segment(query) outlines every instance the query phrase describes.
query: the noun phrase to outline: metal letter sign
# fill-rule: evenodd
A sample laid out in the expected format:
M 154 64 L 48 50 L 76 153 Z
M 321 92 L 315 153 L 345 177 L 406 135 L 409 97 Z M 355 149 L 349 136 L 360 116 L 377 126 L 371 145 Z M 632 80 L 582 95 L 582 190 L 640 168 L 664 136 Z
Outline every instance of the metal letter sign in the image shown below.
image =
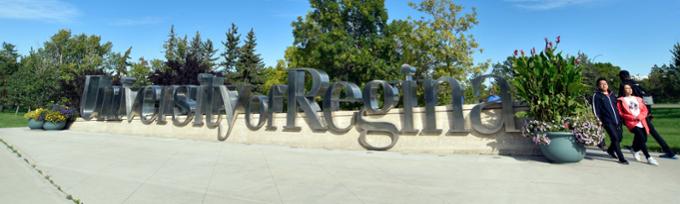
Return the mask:
M 505 132 L 518 132 L 514 116 L 514 105 L 509 90 L 509 86 L 503 78 L 490 75 L 476 77 L 471 81 L 475 97 L 479 97 L 480 84 L 487 78 L 493 78 L 500 88 L 500 101 L 488 103 L 484 102 L 476 105 L 470 112 L 471 130 L 465 128 L 463 114 L 462 87 L 456 79 L 449 77 L 423 80 L 425 108 L 422 130 L 415 129 L 413 108 L 418 106 L 416 91 L 419 82 L 413 79 L 415 68 L 405 65 L 401 69 L 407 79 L 394 84 L 381 80 L 369 81 L 362 89 L 354 83 L 341 81 L 330 83 L 328 75 L 322 71 L 310 68 L 294 68 L 288 70 L 288 85 L 273 85 L 270 89 L 268 95 L 254 95 L 248 85 L 230 88 L 224 85 L 224 79 L 210 74 L 200 74 L 198 78 L 200 85 L 147 86 L 139 89 L 132 88 L 133 78 L 122 78 L 122 86 L 112 86 L 111 77 L 96 75 L 87 76 L 80 106 L 81 117 L 85 120 L 122 120 L 125 115 L 129 123 L 137 116 L 143 124 L 167 124 L 167 116 L 171 116 L 172 124 L 181 127 L 191 123 L 195 126 L 204 126 L 218 129 L 218 140 L 222 141 L 228 138 L 239 114 L 245 114 L 246 127 L 254 131 L 266 126 L 265 130 L 270 131 L 276 130 L 273 113 L 284 113 L 284 100 L 286 105 L 286 123 L 283 127 L 284 131 L 298 131 L 302 129 L 295 123 L 299 113 L 303 113 L 306 122 L 313 131 L 330 131 L 337 134 L 347 133 L 354 128 L 360 133 L 358 141 L 361 146 L 369 150 L 387 150 L 395 146 L 401 134 L 431 134 L 438 135 L 443 131 L 436 124 L 436 114 L 435 107 L 438 102 L 438 94 L 442 84 L 448 84 L 451 97 L 448 134 L 468 133 L 472 131 L 484 134 L 494 134 L 505 128 Z M 384 115 L 399 104 L 400 94 L 403 99 L 403 117 L 400 131 L 393 123 L 369 121 L 364 118 L 368 115 Z M 333 112 L 340 110 L 340 103 L 363 103 L 363 107 L 352 115 L 349 124 L 342 127 L 336 124 Z M 482 124 L 481 113 L 487 106 L 501 106 L 501 117 L 491 128 Z M 389 136 L 389 145 L 375 146 L 366 139 L 368 134 L 376 134 Z M 321 107 L 316 100 L 317 96 L 322 98 Z M 311 85 L 309 90 L 305 89 L 305 84 Z M 382 98 L 378 93 L 382 90 Z M 252 118 L 257 113 L 257 119 Z

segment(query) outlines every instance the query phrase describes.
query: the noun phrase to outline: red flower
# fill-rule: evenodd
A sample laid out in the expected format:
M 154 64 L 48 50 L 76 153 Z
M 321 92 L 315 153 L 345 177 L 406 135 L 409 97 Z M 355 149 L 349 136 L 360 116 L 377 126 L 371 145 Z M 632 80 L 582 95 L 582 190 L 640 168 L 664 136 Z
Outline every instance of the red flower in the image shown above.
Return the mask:
M 517 56 L 518 54 L 518 50 L 514 50 L 514 56 Z

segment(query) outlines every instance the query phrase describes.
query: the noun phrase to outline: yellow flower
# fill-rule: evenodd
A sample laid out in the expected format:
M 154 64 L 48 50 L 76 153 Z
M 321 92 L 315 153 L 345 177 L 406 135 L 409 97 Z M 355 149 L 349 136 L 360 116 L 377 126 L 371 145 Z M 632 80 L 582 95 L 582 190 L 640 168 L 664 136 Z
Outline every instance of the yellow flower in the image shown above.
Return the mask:
M 59 112 L 57 111 L 48 111 L 45 116 L 45 121 L 50 122 L 64 122 L 66 121 L 66 117 Z
M 39 120 L 41 115 L 45 113 L 47 110 L 43 108 L 38 108 L 33 111 L 27 112 L 28 113 L 24 114 L 24 118 L 28 119 Z

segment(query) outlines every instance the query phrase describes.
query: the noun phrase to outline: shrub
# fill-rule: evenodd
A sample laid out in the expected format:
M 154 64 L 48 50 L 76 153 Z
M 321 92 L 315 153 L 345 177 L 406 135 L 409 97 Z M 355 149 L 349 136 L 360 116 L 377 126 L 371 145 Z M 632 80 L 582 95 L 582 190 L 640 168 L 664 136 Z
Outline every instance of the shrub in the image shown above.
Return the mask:
M 513 78 L 510 82 L 514 85 L 517 97 L 529 106 L 529 110 L 518 114 L 519 117 L 527 117 L 523 130 L 523 135 L 532 138 L 536 144 L 549 144 L 550 140 L 546 137 L 548 132 L 565 131 L 572 131 L 581 143 L 590 145 L 599 143 L 603 136 L 602 131 L 594 117 L 587 109 L 587 103 L 584 98 L 586 87 L 582 82 L 582 71 L 576 58 L 572 56 L 563 56 L 561 52 L 557 52 L 557 46 L 560 41 L 559 35 L 555 43 L 545 40 L 545 49 L 538 54 L 533 47 L 529 56 L 525 56 L 524 51 L 515 50 L 514 55 L 510 59 L 512 63 Z

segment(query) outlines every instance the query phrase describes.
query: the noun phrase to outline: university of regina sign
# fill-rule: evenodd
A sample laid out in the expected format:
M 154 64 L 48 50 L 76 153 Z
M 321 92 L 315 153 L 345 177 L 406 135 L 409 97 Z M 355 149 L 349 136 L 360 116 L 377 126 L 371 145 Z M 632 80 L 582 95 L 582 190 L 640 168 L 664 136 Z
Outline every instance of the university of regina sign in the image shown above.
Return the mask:
M 246 86 L 231 88 L 224 85 L 224 78 L 202 73 L 198 76 L 200 85 L 178 85 L 162 86 L 152 85 L 137 89 L 132 88 L 133 78 L 122 78 L 122 86 L 113 86 L 110 77 L 97 75 L 87 76 L 81 102 L 81 117 L 85 120 L 123 120 L 124 115 L 129 123 L 137 116 L 143 124 L 164 124 L 171 123 L 176 126 L 192 125 L 218 129 L 217 139 L 221 141 L 228 139 L 239 114 L 244 114 L 247 128 L 254 131 L 263 128 L 269 132 L 278 129 L 273 119 L 274 113 L 283 113 L 285 104 L 286 121 L 282 131 L 301 131 L 296 122 L 297 114 L 301 111 L 309 128 L 315 132 L 329 131 L 336 134 L 346 133 L 354 129 L 360 133 L 358 143 L 367 150 L 388 150 L 396 144 L 400 134 L 429 134 L 438 135 L 443 131 L 436 124 L 435 109 L 441 84 L 447 84 L 451 95 L 448 134 L 464 134 L 472 131 L 488 135 L 500 132 L 517 132 L 514 103 L 509 92 L 509 86 L 503 78 L 491 75 L 484 75 L 472 79 L 472 87 L 477 97 L 482 83 L 486 78 L 493 78 L 500 88 L 500 101 L 479 103 L 472 108 L 469 116 L 471 129 L 466 129 L 463 115 L 462 90 L 460 83 L 456 79 L 449 77 L 422 80 L 425 104 L 424 123 L 421 130 L 414 128 L 414 107 L 418 106 L 416 95 L 417 81 L 412 78 L 414 70 L 408 66 L 401 70 L 407 75 L 405 80 L 391 83 L 381 80 L 369 81 L 361 90 L 356 84 L 349 82 L 330 82 L 327 74 L 323 71 L 310 68 L 294 68 L 288 70 L 288 85 L 273 85 L 266 96 L 254 93 Z M 397 105 L 402 97 L 403 113 L 400 129 L 393 123 L 369 121 L 364 116 L 385 114 Z M 350 123 L 340 127 L 334 120 L 333 113 L 339 110 L 340 103 L 362 103 L 363 107 L 353 113 Z M 501 106 L 501 116 L 493 125 L 483 125 L 481 112 L 490 105 Z M 366 139 L 367 134 L 377 134 L 389 136 L 389 145 L 375 146 Z M 382 106 L 379 102 L 379 89 L 382 89 Z M 310 89 L 305 89 L 305 84 L 311 85 Z M 320 97 L 321 105 L 315 100 Z

